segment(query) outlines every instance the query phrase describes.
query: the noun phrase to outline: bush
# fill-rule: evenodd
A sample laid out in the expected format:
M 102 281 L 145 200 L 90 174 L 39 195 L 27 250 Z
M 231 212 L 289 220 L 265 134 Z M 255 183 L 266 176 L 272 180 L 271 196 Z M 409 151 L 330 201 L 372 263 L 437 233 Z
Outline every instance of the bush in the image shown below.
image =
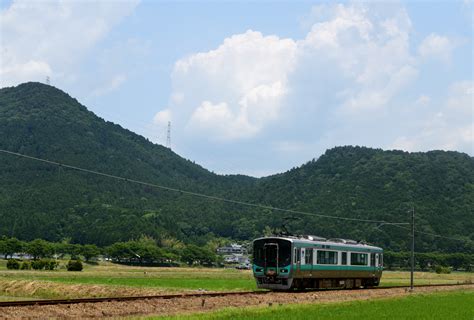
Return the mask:
M 29 261 L 26 261 L 22 262 L 20 269 L 23 270 L 30 270 L 31 268 L 31 263 Z
M 82 262 L 79 260 L 70 260 L 66 266 L 68 271 L 82 271 L 83 267 Z
M 7 269 L 9 269 L 18 270 L 20 267 L 20 263 L 15 259 L 9 259 L 7 262 Z
M 57 261 L 53 260 L 47 260 L 45 266 L 45 270 L 53 270 L 57 268 L 59 264 Z
M 32 269 L 36 270 L 40 270 L 44 269 L 44 268 L 46 264 L 47 263 L 43 260 L 33 260 L 32 262 L 31 260 L 31 265 Z
M 449 274 L 451 273 L 451 269 L 448 267 L 446 267 L 438 265 L 437 267 L 436 265 L 435 272 L 438 274 Z

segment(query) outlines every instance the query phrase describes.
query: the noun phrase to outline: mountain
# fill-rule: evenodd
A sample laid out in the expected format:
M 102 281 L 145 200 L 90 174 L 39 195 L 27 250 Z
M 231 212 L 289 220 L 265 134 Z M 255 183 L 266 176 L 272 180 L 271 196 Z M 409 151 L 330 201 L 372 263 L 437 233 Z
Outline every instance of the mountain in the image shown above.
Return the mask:
M 127 178 L 178 189 L 241 201 L 326 215 L 401 222 L 409 222 L 408 208 L 414 204 L 417 230 L 474 240 L 474 158 L 462 153 L 437 151 L 422 153 L 412 153 L 346 146 L 331 149 L 319 158 L 284 173 L 258 179 L 240 175 L 217 175 L 161 146 L 117 125 L 99 118 L 70 96 L 54 87 L 38 83 L 27 83 L 14 87 L 0 89 L 0 149 L 11 151 Z M 27 240 L 42 238 L 54 241 L 69 238 L 74 242 L 104 245 L 145 235 L 156 238 L 174 237 L 187 242 L 201 244 L 216 237 L 227 237 L 235 239 L 252 239 L 270 228 L 279 227 L 283 224 L 294 233 L 307 233 L 330 237 L 345 237 L 366 240 L 394 250 L 405 250 L 408 246 L 408 230 L 393 226 L 331 219 L 239 205 L 104 177 L 0 153 L 0 235 L 14 236 Z M 472 243 L 439 238 L 419 233 L 416 247 L 423 251 L 458 251 L 473 250 Z
M 331 215 L 405 223 L 410 222 L 412 208 L 415 208 L 415 225 L 417 230 L 421 231 L 417 236 L 417 248 L 434 251 L 439 250 L 463 250 L 467 248 L 473 249 L 472 242 L 462 242 L 431 236 L 424 233 L 432 233 L 470 240 L 474 239 L 474 159 L 464 153 L 437 151 L 411 153 L 399 151 L 388 151 L 359 147 L 338 147 L 327 151 L 318 159 L 282 174 L 261 179 L 258 183 L 263 197 L 258 200 L 264 202 L 272 201 L 275 206 L 281 207 L 288 203 L 299 210 Z M 384 247 L 403 250 L 409 248 L 409 226 L 379 225 L 315 218 L 312 226 L 316 233 L 332 237 L 345 237 L 370 240 Z M 305 221 L 299 224 L 302 232 Z

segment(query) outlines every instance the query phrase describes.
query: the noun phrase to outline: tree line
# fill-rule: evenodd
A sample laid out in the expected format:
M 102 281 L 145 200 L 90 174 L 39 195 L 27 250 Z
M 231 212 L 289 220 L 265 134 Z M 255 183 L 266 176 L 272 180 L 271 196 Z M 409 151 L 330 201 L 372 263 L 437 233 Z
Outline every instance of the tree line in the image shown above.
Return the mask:
M 474 267 L 474 254 L 458 253 L 445 253 L 433 252 L 431 253 L 415 253 L 415 269 L 423 271 L 438 271 L 448 267 L 456 271 L 459 270 L 472 271 Z M 399 269 L 408 270 L 410 267 L 410 262 L 411 252 L 398 252 L 386 251 L 384 254 L 384 268 L 390 270 L 395 270 Z
M 186 244 L 176 239 L 170 238 L 166 238 L 159 241 L 149 237 L 143 236 L 138 239 L 124 242 L 118 242 L 106 247 L 99 247 L 94 244 L 73 244 L 66 241 L 62 242 L 51 242 L 41 239 L 36 239 L 28 242 L 19 240 L 15 238 L 3 236 L 0 240 L 0 251 L 4 259 L 29 256 L 33 261 L 48 258 L 62 259 L 67 256 L 71 259 L 76 260 L 80 259 L 90 262 L 102 257 L 118 263 L 145 265 L 160 265 L 177 266 L 182 264 L 191 265 L 215 266 L 223 263 L 222 258 L 215 253 L 217 248 L 223 241 L 212 241 L 202 247 L 191 244 Z
M 205 246 L 197 246 L 193 244 L 186 244 L 174 238 L 165 238 L 158 241 L 149 237 L 143 236 L 138 239 L 115 243 L 104 247 L 99 247 L 93 244 L 71 244 L 66 241 L 56 243 L 38 239 L 28 242 L 22 241 L 15 238 L 4 237 L 0 238 L 0 252 L 5 260 L 15 256 L 28 255 L 34 260 L 52 258 L 61 259 L 67 256 L 73 260 L 83 260 L 90 262 L 102 257 L 109 259 L 114 262 L 119 263 L 141 265 L 176 266 L 185 265 L 219 266 L 223 264 L 223 258 L 216 254 L 217 247 L 227 244 L 228 239 L 221 239 L 210 241 Z M 416 270 L 425 271 L 435 271 L 441 267 L 448 267 L 454 270 L 472 271 L 474 267 L 474 254 L 458 253 L 446 253 L 432 252 L 430 253 L 415 253 Z M 410 252 L 402 252 L 384 251 L 384 268 L 390 270 L 406 270 L 410 268 Z

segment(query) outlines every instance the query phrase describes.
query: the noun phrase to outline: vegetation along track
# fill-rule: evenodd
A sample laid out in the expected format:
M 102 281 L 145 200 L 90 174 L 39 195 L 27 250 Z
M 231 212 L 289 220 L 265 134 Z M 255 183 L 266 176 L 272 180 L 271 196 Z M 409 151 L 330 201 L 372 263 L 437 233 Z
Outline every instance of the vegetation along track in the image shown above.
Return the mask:
M 141 296 L 115 297 L 84 298 L 68 299 L 58 299 L 36 300 L 8 301 L 0 301 L 0 307 L 16 307 L 27 306 L 50 305 L 70 304 L 89 303 L 94 303 L 116 301 L 131 301 L 153 299 L 173 299 L 190 298 L 203 297 L 201 298 L 212 297 L 230 296 L 234 295 L 237 296 L 261 294 L 266 294 L 273 291 L 235 291 L 231 292 L 206 292 L 194 293 L 172 294 L 161 295 Z M 424 287 L 438 287 L 442 286 L 447 287 L 462 286 L 471 285 L 471 283 L 460 283 L 458 284 L 440 284 L 416 285 L 415 288 Z M 391 289 L 410 288 L 410 286 L 386 286 L 382 287 L 374 287 L 370 289 Z M 317 291 L 326 291 L 341 290 L 343 289 L 323 289 Z M 308 292 L 307 290 L 300 292 Z

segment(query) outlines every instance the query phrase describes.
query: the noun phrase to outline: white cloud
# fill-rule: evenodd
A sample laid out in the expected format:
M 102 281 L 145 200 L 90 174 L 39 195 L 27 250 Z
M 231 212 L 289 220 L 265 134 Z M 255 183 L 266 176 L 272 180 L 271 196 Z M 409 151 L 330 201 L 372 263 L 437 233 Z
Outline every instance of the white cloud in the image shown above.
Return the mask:
M 447 108 L 450 112 L 463 115 L 464 116 L 469 115 L 474 116 L 474 103 L 473 99 L 474 95 L 474 81 L 462 81 L 453 84 L 450 88 L 450 96 L 447 102 Z
M 176 62 L 172 77 L 174 89 L 170 99 L 171 106 L 181 117 L 173 121 L 181 121 L 181 125 L 194 135 L 198 132 L 206 135 L 213 140 L 239 139 L 252 137 L 268 124 L 279 118 L 281 103 L 288 92 L 287 85 L 287 77 L 295 65 L 296 43 L 290 39 L 282 39 L 275 36 L 263 36 L 260 32 L 250 31 L 227 38 L 217 49 L 207 52 L 195 54 Z
M 451 60 L 452 52 L 455 47 L 455 43 L 447 37 L 432 33 L 424 39 L 418 48 L 418 52 L 420 56 L 424 59 L 428 59 L 430 58 L 439 60 L 445 63 L 449 63 Z
M 27 81 L 43 81 L 48 75 L 54 79 L 71 77 L 69 73 L 92 47 L 106 35 L 118 22 L 131 13 L 137 4 L 137 0 L 112 2 L 102 1 L 84 3 L 80 1 L 26 1 L 16 0 L 9 7 L 0 11 L 0 25 L 2 56 L 0 63 L 0 86 L 8 86 Z
M 160 126 L 162 126 L 167 125 L 170 120 L 171 122 L 172 116 L 171 110 L 167 109 L 163 109 L 165 110 L 162 110 L 156 114 L 153 120 L 154 123 Z
M 319 6 L 312 14 L 324 16 L 324 20 L 318 19 L 302 40 L 284 39 L 274 35 L 265 36 L 259 32 L 249 31 L 226 38 L 221 45 L 214 50 L 193 54 L 176 62 L 172 76 L 173 90 L 170 96 L 170 109 L 174 111 L 175 119 L 191 139 L 203 135 L 220 141 L 251 138 L 261 134 L 268 128 L 278 123 L 288 121 L 294 114 L 303 113 L 303 122 L 313 117 L 321 120 L 321 107 L 331 104 L 334 114 L 344 115 L 370 113 L 375 110 L 387 108 L 394 97 L 410 84 L 418 75 L 415 58 L 409 52 L 409 34 L 411 30 L 411 22 L 404 8 L 396 7 L 389 14 L 382 12 L 373 13 L 367 6 L 355 4 Z
M 431 101 L 431 98 L 427 95 L 422 94 L 416 99 L 415 104 L 419 106 L 424 106 L 428 105 Z
M 242 114 L 234 114 L 227 104 L 223 102 L 224 103 L 213 104 L 208 101 L 204 101 L 194 112 L 191 117 L 190 126 L 198 129 L 202 129 L 209 133 L 213 134 L 214 140 L 231 139 L 238 137 L 247 137 L 253 135 L 257 130 L 256 126 L 252 126 Z
M 343 99 L 339 103 L 342 113 L 351 113 L 365 110 L 370 111 L 386 107 L 390 100 L 416 77 L 418 72 L 415 66 L 415 61 L 409 50 L 409 34 L 411 30 L 411 22 L 404 8 L 395 8 L 390 15 L 374 13 L 368 8 L 362 5 L 335 5 L 328 20 L 316 23 L 303 41 L 299 41 L 301 55 L 306 56 L 302 61 L 302 68 L 306 68 L 308 64 L 318 63 L 322 61 L 329 65 L 334 73 L 340 73 L 339 80 L 336 80 L 339 85 L 337 95 Z M 317 75 L 312 77 L 315 83 L 324 82 L 324 78 Z
M 447 96 L 442 103 L 427 116 L 418 120 L 419 130 L 415 131 L 413 135 L 409 136 L 405 135 L 400 137 L 395 140 L 391 147 L 397 149 L 402 149 L 408 151 L 425 151 L 434 149 L 463 151 L 474 155 L 474 82 L 470 81 L 460 81 L 451 85 Z
M 98 88 L 94 90 L 93 95 L 96 96 L 100 96 L 114 91 L 120 87 L 126 81 L 127 77 L 123 74 L 120 74 L 113 76 L 108 82 L 101 87 Z

